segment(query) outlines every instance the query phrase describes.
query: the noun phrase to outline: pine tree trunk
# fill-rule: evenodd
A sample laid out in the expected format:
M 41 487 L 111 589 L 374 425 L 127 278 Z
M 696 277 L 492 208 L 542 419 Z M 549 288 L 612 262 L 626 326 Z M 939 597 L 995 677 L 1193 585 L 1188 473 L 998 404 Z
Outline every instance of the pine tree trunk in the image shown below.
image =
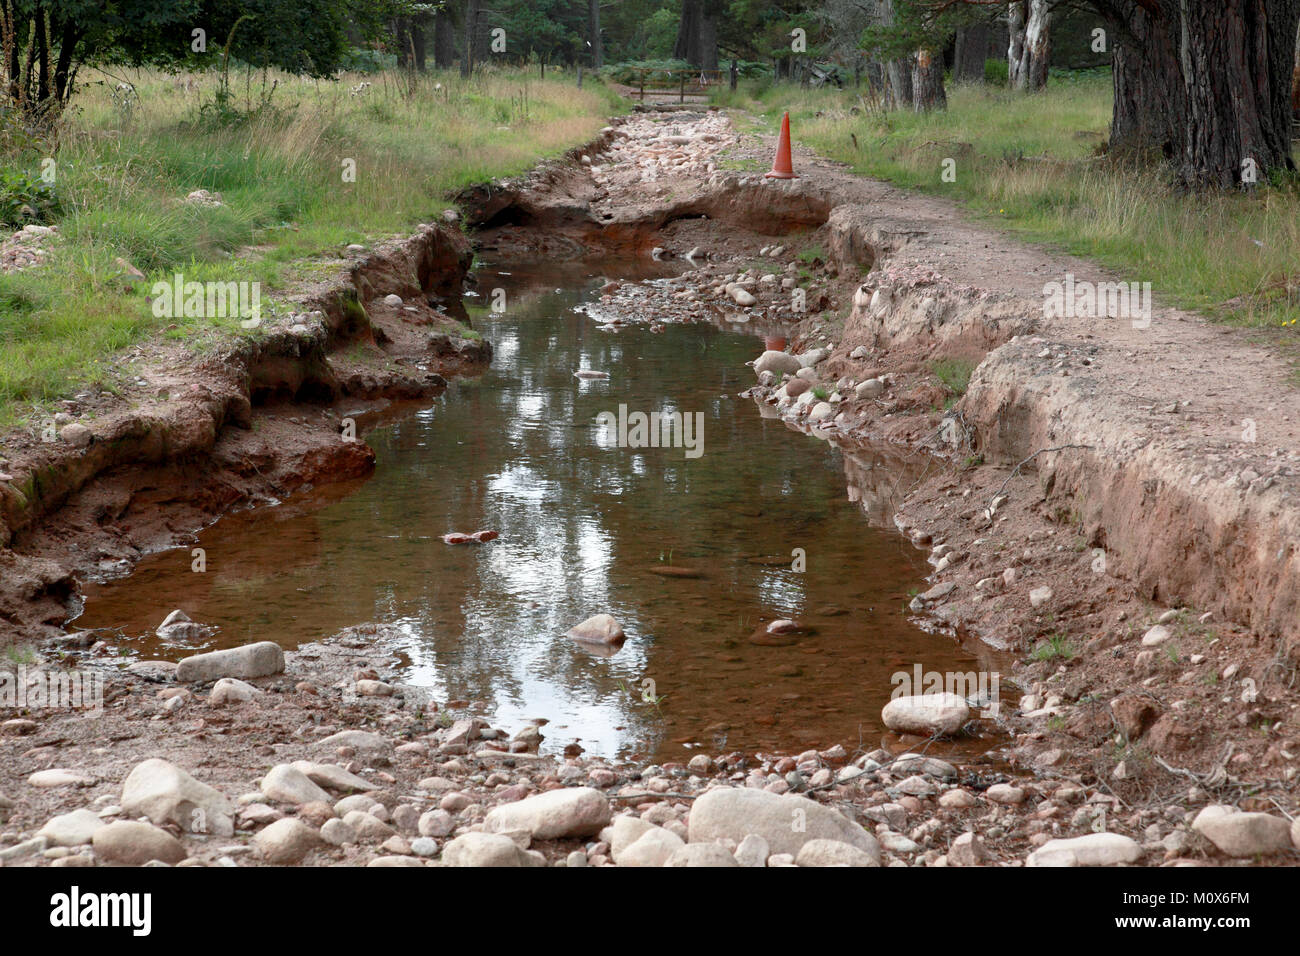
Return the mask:
M 886 66 L 886 72 L 888 79 L 888 105 L 891 110 L 911 109 L 913 105 L 913 74 L 911 57 L 890 61 Z
M 946 95 L 943 83 L 943 57 L 921 48 L 913 59 L 912 71 L 913 109 L 918 112 L 946 109 Z
M 1014 0 L 1008 6 L 1009 45 L 1008 52 L 1009 84 L 1014 90 L 1037 91 L 1044 89 L 1047 83 L 1050 54 L 1050 31 L 1051 13 L 1050 0 Z
M 1178 169 L 1179 181 L 1190 187 L 1215 186 L 1228 188 L 1243 181 L 1243 169 L 1253 171 L 1256 182 L 1264 182 L 1269 171 L 1295 168 L 1290 151 L 1290 74 L 1294 67 L 1297 23 L 1300 18 L 1300 0 L 1164 0 L 1164 7 L 1178 2 L 1182 14 L 1180 40 L 1183 80 L 1186 92 L 1186 115 L 1182 118 L 1183 144 Z
M 1023 89 L 1025 22 L 1025 8 L 1023 0 L 1013 0 L 1008 6 L 1009 45 L 1007 53 L 1009 86 L 1013 89 Z
M 595 70 L 601 69 L 603 65 L 603 47 L 601 34 L 599 0 L 589 0 L 588 11 L 588 23 L 589 41 L 591 45 L 591 58 L 592 65 Z
M 957 31 L 952 77 L 954 82 L 978 83 L 983 82 L 985 64 L 991 33 L 988 23 L 978 23 L 963 28 Z
M 455 58 L 455 40 L 452 21 L 448 13 L 441 11 L 434 13 L 434 52 L 435 68 L 440 69 L 446 69 L 450 68 Z
M 1177 23 L 1164 16 L 1154 16 L 1139 8 L 1128 23 L 1107 23 L 1107 32 L 1113 43 L 1113 62 L 1112 67 L 1114 99 L 1110 137 L 1110 152 L 1121 154 L 1156 150 L 1172 161 L 1180 151 L 1183 133 L 1181 117 L 1185 114 L 1186 93 L 1182 78 Z
M 464 26 L 463 49 L 461 64 L 461 76 L 470 77 L 477 58 L 477 26 L 479 18 L 480 0 L 468 0 Z

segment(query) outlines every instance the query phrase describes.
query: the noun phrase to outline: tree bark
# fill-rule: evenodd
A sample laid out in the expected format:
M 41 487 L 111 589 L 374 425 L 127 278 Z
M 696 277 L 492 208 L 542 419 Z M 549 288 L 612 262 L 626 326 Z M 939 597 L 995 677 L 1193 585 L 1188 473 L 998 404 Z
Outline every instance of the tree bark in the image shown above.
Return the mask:
M 672 57 L 686 61 L 693 66 L 711 70 L 717 68 L 718 58 L 717 50 L 716 15 L 706 0 L 683 0 L 679 30 Z
M 1163 7 L 1177 3 L 1181 13 L 1180 51 L 1187 112 L 1181 124 L 1184 136 L 1178 171 L 1180 181 L 1189 186 L 1230 187 L 1243 181 L 1243 168 L 1254 172 L 1256 182 L 1264 182 L 1271 171 L 1295 168 L 1290 151 L 1290 74 L 1294 67 L 1300 0 L 1164 0 Z
M 425 26 L 421 15 L 412 18 L 410 29 L 410 44 L 414 57 L 416 70 L 423 73 L 427 70 Z
M 434 14 L 434 60 L 436 69 L 449 69 L 454 61 L 455 57 L 455 40 L 452 21 L 449 14 L 442 9 Z
M 464 50 L 461 62 L 461 77 L 470 77 L 475 64 L 477 49 L 477 29 L 480 7 L 480 0 L 468 0 L 464 29 Z
M 913 58 L 912 70 L 913 110 L 919 112 L 946 109 L 946 95 L 943 83 L 943 58 L 927 49 L 920 49 Z
M 1013 90 L 1041 90 L 1047 86 L 1047 69 L 1052 50 L 1052 10 L 1050 0 L 1013 0 L 1007 7 L 1007 25 L 1011 39 L 1007 49 L 1007 76 Z
M 984 69 L 991 35 L 991 31 L 987 23 L 977 23 L 963 28 L 957 31 L 952 78 L 954 82 L 979 83 L 984 81 Z
M 1182 75 L 1177 24 L 1168 17 L 1136 8 L 1127 23 L 1107 23 L 1108 35 L 1112 37 L 1113 60 L 1112 69 L 1114 100 L 1110 137 L 1110 151 L 1122 154 L 1157 150 L 1168 160 L 1173 160 L 1181 149 L 1183 117 L 1186 111 L 1186 95 Z
M 603 48 L 601 34 L 599 0 L 589 0 L 588 9 L 588 28 L 593 70 L 600 70 L 603 65 Z
M 913 107 L 913 81 L 912 57 L 887 62 L 885 70 L 888 80 L 888 105 L 891 110 L 909 109 Z

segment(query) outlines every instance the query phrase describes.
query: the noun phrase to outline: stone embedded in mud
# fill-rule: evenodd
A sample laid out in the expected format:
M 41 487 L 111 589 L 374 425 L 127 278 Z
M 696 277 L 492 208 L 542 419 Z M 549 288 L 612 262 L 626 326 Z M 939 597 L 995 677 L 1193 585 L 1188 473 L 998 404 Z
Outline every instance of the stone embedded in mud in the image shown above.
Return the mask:
M 855 388 L 855 396 L 859 399 L 865 400 L 877 398 L 885 391 L 885 385 L 879 378 L 872 378 L 858 384 Z
M 71 423 L 60 429 L 59 434 L 61 439 L 74 447 L 81 448 L 87 447 L 92 442 L 93 434 L 89 428 L 79 423 Z
M 1202 834 L 1224 854 L 1236 858 L 1247 858 L 1284 852 L 1292 849 L 1291 828 L 1285 819 L 1260 812 L 1242 812 L 1231 806 L 1215 804 L 1205 807 L 1192 822 L 1192 829 Z
M 262 692 L 255 687 L 242 681 L 232 678 L 223 678 L 215 683 L 209 695 L 209 703 L 213 706 L 223 706 L 229 704 L 246 702 Z
M 383 302 L 384 306 L 397 307 L 401 307 L 403 304 L 403 300 L 399 295 L 393 294 L 389 294 L 384 297 Z
M 1150 628 L 1144 635 L 1142 639 L 1142 645 L 1146 647 L 1158 646 L 1166 641 L 1173 636 L 1172 631 L 1168 628 L 1162 625 L 1157 625 Z
M 120 804 L 127 815 L 146 817 L 156 824 L 174 823 L 186 832 L 203 832 L 218 836 L 233 835 L 233 804 L 224 794 L 197 780 L 180 768 L 161 758 L 151 758 L 137 765 L 124 781 Z
M 879 844 L 870 833 L 835 810 L 800 796 L 782 795 L 746 788 L 721 787 L 705 793 L 696 800 L 689 817 L 689 842 L 693 845 L 728 840 L 737 845 L 752 833 L 765 839 L 772 854 L 797 854 L 809 840 L 822 839 L 848 843 L 879 861 Z
M 770 371 L 776 374 L 784 374 L 795 375 L 802 366 L 797 357 L 786 352 L 773 350 L 767 350 L 755 361 L 753 367 L 756 374 L 760 374 L 765 371 Z
M 176 679 L 182 682 L 198 682 L 230 677 L 250 679 L 281 673 L 284 669 L 284 653 L 278 644 L 266 641 L 226 650 L 214 651 L 182 659 L 177 666 Z
M 498 806 L 489 811 L 484 821 L 484 830 L 496 833 L 520 829 L 527 830 L 534 839 L 544 840 L 595 835 L 609 823 L 611 811 L 608 799 L 597 790 L 585 786 L 548 791 L 519 801 Z
M 882 720 L 889 729 L 897 733 L 911 733 L 926 736 L 955 734 L 970 719 L 970 708 L 964 698 L 952 693 L 903 696 L 892 699 L 882 710 Z
M 1075 867 L 1106 866 L 1135 862 L 1141 858 L 1142 850 L 1138 843 L 1129 837 L 1113 833 L 1094 833 L 1069 839 L 1052 839 L 1029 855 L 1025 866 L 1034 867 Z
M 1031 605 L 1034 609 L 1039 609 L 1049 602 L 1053 596 L 1053 591 L 1048 585 L 1033 589 L 1029 593 L 1029 598 Z
M 568 630 L 564 635 L 571 639 L 591 644 L 610 645 L 621 643 L 625 638 L 624 630 L 611 615 L 601 613 L 593 616 Z
M 815 348 L 798 356 L 801 367 L 810 369 L 827 358 L 829 353 L 827 349 L 821 348 Z
M 378 754 L 389 754 L 393 749 L 392 742 L 380 735 L 365 731 L 349 730 L 331 735 L 316 742 L 315 747 L 320 748 L 331 748 L 347 747 L 351 748 L 359 754 L 373 755 Z

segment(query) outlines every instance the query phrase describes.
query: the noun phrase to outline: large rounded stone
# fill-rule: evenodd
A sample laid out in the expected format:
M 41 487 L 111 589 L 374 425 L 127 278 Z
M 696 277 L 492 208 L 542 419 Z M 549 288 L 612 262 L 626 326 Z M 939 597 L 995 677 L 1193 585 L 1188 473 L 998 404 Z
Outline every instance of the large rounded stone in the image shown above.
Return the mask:
M 1280 853 L 1292 849 L 1291 826 L 1283 818 L 1260 812 L 1243 812 L 1226 805 L 1212 805 L 1204 808 L 1193 821 L 1192 828 L 1207 838 L 1223 853 L 1232 857 L 1243 858 Z
M 499 833 L 514 830 L 527 830 L 535 840 L 547 840 L 565 837 L 581 837 L 595 835 L 610 822 L 611 813 L 608 799 L 596 789 L 585 787 L 553 790 L 493 808 L 484 819 L 484 827 L 488 832 Z
M 816 838 L 847 843 L 879 859 L 879 844 L 870 833 L 835 810 L 803 797 L 789 794 L 781 795 L 755 789 L 722 787 L 707 792 L 696 800 L 689 816 L 689 843 L 694 844 L 727 840 L 738 845 L 750 834 L 756 834 L 766 839 L 771 854 L 797 855 L 805 843 Z
M 275 801 L 296 806 L 316 802 L 329 803 L 331 799 L 330 795 L 307 776 L 303 771 L 292 765 L 282 764 L 274 767 L 266 774 L 260 784 L 261 791 Z
M 623 848 L 619 856 L 615 861 L 619 866 L 636 867 L 663 867 L 676 851 L 686 843 L 676 834 L 666 829 L 658 827 L 652 827 L 631 844 Z
M 130 866 L 139 866 L 155 860 L 170 864 L 177 864 L 187 856 L 181 842 L 165 831 L 148 823 L 132 821 L 115 821 L 96 830 L 91 841 L 95 854 L 105 863 Z
M 508 837 L 494 833 L 469 832 L 450 841 L 444 849 L 441 859 L 445 865 L 455 867 L 530 867 L 545 865 L 541 854 L 534 854 L 522 849 Z
M 152 758 L 137 765 L 123 783 L 121 805 L 126 815 L 146 817 L 155 824 L 174 823 L 184 831 L 219 836 L 233 835 L 234 805 L 225 795 L 195 779 L 185 771 L 160 758 Z
M 753 367 L 756 374 L 766 371 L 770 371 L 778 375 L 783 374 L 794 375 L 803 366 L 798 357 L 782 351 L 767 350 L 755 361 Z
M 183 659 L 177 664 L 176 679 L 181 682 L 201 682 L 229 677 L 249 679 L 267 676 L 284 672 L 284 652 L 276 643 L 267 641 L 246 645 L 241 647 L 204 653 Z
M 255 835 L 252 841 L 262 859 L 270 863 L 280 865 L 293 865 L 301 862 L 306 855 L 322 843 L 321 835 L 315 830 L 295 818 L 289 817 L 272 823 Z
M 949 735 L 956 733 L 970 719 L 970 708 L 964 698 L 952 693 L 940 693 L 904 696 L 892 699 L 882 710 L 882 720 L 889 729 L 897 733 L 910 733 L 924 736 Z
M 1036 867 L 1079 867 L 1106 866 L 1135 862 L 1141 858 L 1142 852 L 1138 843 L 1129 837 L 1112 833 L 1096 833 L 1068 839 L 1052 839 L 1029 855 L 1025 866 Z

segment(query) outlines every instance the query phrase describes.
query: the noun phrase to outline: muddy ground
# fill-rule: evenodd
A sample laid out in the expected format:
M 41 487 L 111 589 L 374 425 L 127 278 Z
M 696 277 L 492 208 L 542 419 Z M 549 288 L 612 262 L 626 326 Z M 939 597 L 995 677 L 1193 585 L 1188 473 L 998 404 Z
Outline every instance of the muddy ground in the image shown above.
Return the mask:
M 664 825 L 687 820 L 692 797 L 713 780 L 808 793 L 862 821 L 880 837 L 889 864 L 945 864 L 959 834 L 974 830 L 990 862 L 1019 863 L 1049 839 L 1106 830 L 1135 838 L 1143 864 L 1296 862 L 1290 847 L 1236 861 L 1189 826 L 1204 806 L 1221 803 L 1293 820 L 1300 718 L 1294 684 L 1299 623 L 1296 546 L 1300 439 L 1285 364 L 1243 335 L 1161 307 L 1149 323 L 1043 315 L 1043 284 L 1061 278 L 1110 279 L 1090 264 L 1030 248 L 966 220 L 952 205 L 865 180 L 796 150 L 796 181 L 763 180 L 772 142 L 742 134 L 719 112 L 664 111 L 617 119 L 597 142 L 520 180 L 465 191 L 457 200 L 480 250 L 567 258 L 628 253 L 682 259 L 689 268 L 672 279 L 608 285 L 593 321 L 710 322 L 752 327 L 798 356 L 825 350 L 796 389 L 766 371 L 746 393 L 761 412 L 843 446 L 885 441 L 924 457 L 927 464 L 893 520 L 936 567 L 912 607 L 931 623 L 1017 652 L 1021 707 L 996 717 L 1011 771 L 890 763 L 926 741 L 898 735 L 867 755 L 845 740 L 802 755 L 717 754 L 691 766 L 634 767 L 580 757 L 509 755 L 511 728 L 448 743 L 453 718 L 480 717 L 404 690 L 379 628 L 290 654 L 285 675 L 253 681 L 269 692 L 237 706 L 217 707 L 158 673 L 110 671 L 110 707 L 94 725 L 75 715 L 34 711 L 0 739 L 0 794 L 12 803 L 0 850 L 29 838 L 54 812 L 109 806 L 129 768 L 146 756 L 166 756 L 232 797 L 251 792 L 271 764 L 314 757 L 312 739 L 345 729 L 379 730 L 396 748 L 382 762 L 351 767 L 372 777 L 389 818 L 400 805 L 425 813 L 454 791 L 451 836 L 477 826 L 488 807 L 533 791 L 582 781 Z M 410 240 L 347 253 L 346 280 L 303 292 L 301 309 L 259 347 L 244 346 L 194 367 L 179 353 L 141 356 L 138 385 L 124 399 L 79 395 L 57 427 L 84 423 L 92 433 L 6 438 L 0 614 L 12 638 L 29 644 L 55 635 L 75 607 L 77 576 L 124 573 L 142 552 L 179 544 L 230 507 L 268 504 L 314 484 L 364 476 L 375 464 L 365 444 L 340 439 L 341 420 L 375 421 L 398 402 L 431 395 L 448 376 L 489 356 L 454 317 L 454 295 L 468 265 L 469 243 L 443 223 Z M 255 861 L 251 835 L 284 808 L 250 816 L 223 845 L 188 837 L 195 862 Z M 411 852 L 376 840 L 316 851 L 310 861 L 359 863 Z M 588 862 L 608 862 L 600 840 L 535 846 L 553 863 L 581 848 Z M 87 779 L 47 790 L 27 783 L 34 771 L 67 767 Z M 967 388 L 939 376 L 943 362 L 977 365 Z M 383 678 L 394 694 L 359 694 L 357 682 Z

